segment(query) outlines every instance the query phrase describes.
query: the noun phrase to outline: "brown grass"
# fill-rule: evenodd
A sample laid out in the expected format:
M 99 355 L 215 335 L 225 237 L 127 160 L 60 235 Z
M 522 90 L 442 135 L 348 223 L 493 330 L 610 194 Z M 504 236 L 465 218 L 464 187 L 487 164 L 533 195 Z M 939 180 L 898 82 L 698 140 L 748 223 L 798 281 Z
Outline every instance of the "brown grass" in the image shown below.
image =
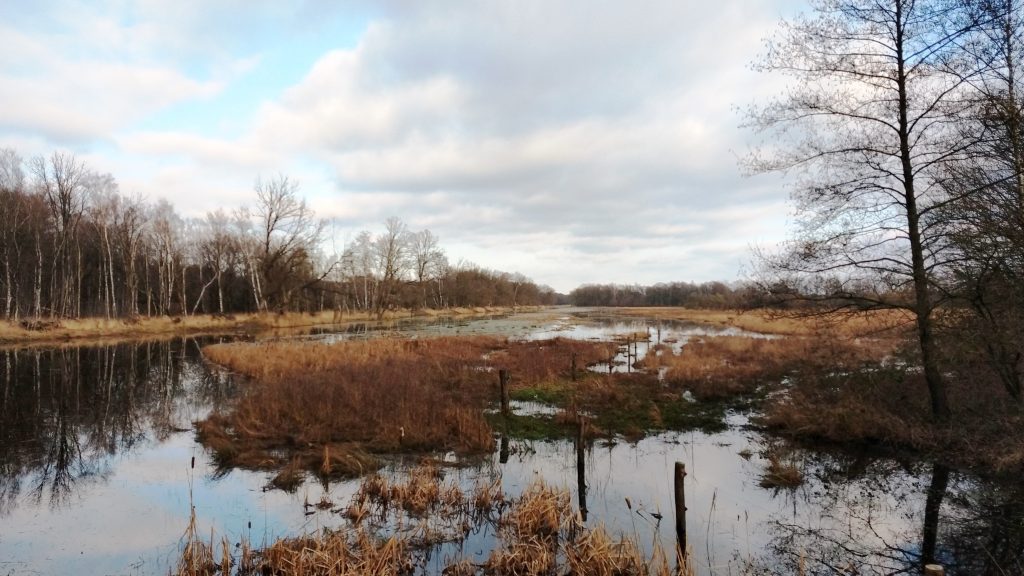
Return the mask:
M 759 484 L 763 488 L 795 488 L 803 483 L 803 474 L 799 466 L 785 450 L 776 445 L 770 445 L 763 453 L 768 462 Z
M 282 314 L 271 313 L 209 314 L 186 316 L 164 316 L 121 318 L 89 318 L 46 320 L 39 321 L 39 329 L 27 328 L 20 322 L 0 321 L 0 344 L 39 345 L 56 345 L 71 341 L 112 341 L 184 335 L 221 334 L 236 332 L 256 333 L 360 322 L 377 321 L 376 314 L 364 312 L 352 312 L 337 316 L 332 310 L 314 313 L 291 312 Z M 467 316 L 512 312 L 512 308 L 500 307 L 482 308 L 456 308 L 441 310 L 421 309 L 416 311 L 404 310 L 390 311 L 384 315 L 387 320 L 418 317 Z M 537 310 L 537 307 L 518 307 L 517 311 Z M 28 318 L 27 324 L 31 326 L 37 321 Z
M 936 424 L 932 419 L 927 388 L 921 373 L 892 366 L 875 365 L 872 369 L 796 378 L 788 392 L 768 403 L 759 422 L 772 430 L 791 437 L 874 445 L 895 449 L 908 449 L 935 457 L 952 464 L 998 473 L 1018 473 L 1024 469 L 1024 413 L 1020 406 L 1010 401 L 997 383 L 983 378 L 950 378 L 946 380 L 953 416 L 947 425 Z
M 652 370 L 665 369 L 665 381 L 689 390 L 698 398 L 704 400 L 721 399 L 752 392 L 761 385 L 777 383 L 786 376 L 794 373 L 856 369 L 868 362 L 876 362 L 893 352 L 898 345 L 898 341 L 891 339 L 865 339 L 854 341 L 843 341 L 835 337 L 821 335 L 817 337 L 794 336 L 770 339 L 730 336 L 707 337 L 687 343 L 680 354 L 673 354 L 669 347 L 659 347 L 660 354 L 647 354 L 640 365 Z
M 481 566 L 457 556 L 449 560 L 442 573 L 449 576 L 492 575 L 538 576 L 556 574 L 592 574 L 598 576 L 667 576 L 673 572 L 659 541 L 655 542 L 650 556 L 643 554 L 637 535 L 614 538 L 601 526 L 588 531 L 572 508 L 569 492 L 537 482 L 528 487 L 520 497 L 509 502 L 507 512 L 497 519 L 499 545 Z M 431 553 L 428 548 L 446 540 L 424 538 L 430 527 L 412 531 L 403 530 L 386 537 L 376 535 L 372 528 L 353 520 L 353 527 L 307 536 L 279 540 L 260 550 L 253 551 L 243 542 L 233 557 L 225 539 L 221 539 L 219 555 L 214 553 L 214 534 L 207 543 L 196 531 L 194 515 L 182 541 L 176 576 L 205 576 L 237 574 L 255 574 L 351 576 L 361 575 L 397 576 L 413 573 Z M 419 486 L 411 490 L 435 490 L 427 485 L 439 486 L 437 493 L 447 492 L 438 470 L 429 465 L 412 469 L 410 478 L 384 486 L 374 476 L 364 479 L 362 487 L 353 499 L 353 505 L 387 494 L 396 486 Z M 462 511 L 468 523 L 495 522 L 491 517 L 469 516 L 479 500 L 479 494 L 458 493 L 462 496 L 443 504 L 442 508 Z M 695 573 L 691 562 L 687 559 L 677 574 L 691 576 Z M 499 481 L 495 492 L 494 483 L 484 483 L 492 501 L 500 490 Z
M 656 319 L 688 321 L 735 327 L 749 331 L 767 334 L 808 336 L 826 333 L 849 338 L 883 334 L 891 330 L 898 332 L 910 325 L 912 319 L 906 312 L 898 310 L 884 310 L 852 313 L 842 312 L 799 316 L 782 310 L 716 310 L 667 307 L 651 308 L 615 308 L 614 313 L 623 315 Z
M 605 345 L 564 340 L 511 343 L 501 338 L 439 338 L 416 340 L 384 339 L 329 344 L 285 342 L 215 345 L 204 348 L 206 358 L 252 379 L 243 397 L 227 412 L 215 413 L 197 425 L 198 436 L 223 465 L 262 469 L 291 468 L 311 470 L 323 476 L 351 476 L 374 469 L 372 453 L 450 450 L 465 454 L 488 452 L 494 449 L 494 437 L 482 411 L 498 398 L 496 368 L 510 369 L 515 386 L 528 386 L 566 376 L 574 352 L 581 366 L 606 354 Z M 293 486 L 294 475 L 282 479 L 285 486 Z

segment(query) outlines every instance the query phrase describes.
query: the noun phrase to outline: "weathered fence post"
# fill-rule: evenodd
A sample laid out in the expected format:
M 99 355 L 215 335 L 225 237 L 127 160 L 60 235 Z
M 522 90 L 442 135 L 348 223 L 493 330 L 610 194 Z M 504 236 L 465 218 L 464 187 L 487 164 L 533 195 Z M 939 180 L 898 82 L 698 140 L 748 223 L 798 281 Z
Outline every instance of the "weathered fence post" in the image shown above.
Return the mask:
M 683 566 L 685 561 L 687 544 L 685 515 L 686 509 L 685 502 L 684 479 L 686 475 L 685 464 L 677 461 L 674 468 L 674 497 L 676 529 L 678 546 L 677 555 L 677 561 L 679 566 Z
M 500 444 L 499 461 L 502 465 L 508 462 L 509 454 L 509 439 L 507 433 L 501 437 Z
M 577 356 L 576 352 L 573 352 L 571 358 L 571 377 L 572 381 L 576 381 L 577 377 L 576 370 L 577 372 Z
M 588 514 L 586 495 L 585 458 L 585 432 L 586 420 L 581 416 L 579 416 L 576 444 L 578 492 L 579 504 L 580 512 L 582 520 L 586 523 Z
M 508 370 L 504 369 L 500 369 L 499 372 L 500 397 L 501 409 L 501 414 L 507 417 L 510 413 L 509 388 L 508 384 L 509 376 Z

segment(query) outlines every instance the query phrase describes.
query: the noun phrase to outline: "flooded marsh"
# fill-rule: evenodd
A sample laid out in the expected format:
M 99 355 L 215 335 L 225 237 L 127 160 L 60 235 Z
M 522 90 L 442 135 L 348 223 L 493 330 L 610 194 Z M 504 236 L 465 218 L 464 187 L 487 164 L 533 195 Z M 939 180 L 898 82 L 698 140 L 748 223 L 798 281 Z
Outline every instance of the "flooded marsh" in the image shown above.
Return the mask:
M 492 520 L 462 522 L 431 508 L 434 498 L 407 484 L 425 458 L 440 479 L 439 503 L 458 491 L 466 501 L 499 508 L 541 482 L 567 496 L 569 513 L 593 533 L 601 526 L 613 543 L 624 535 L 637 543 L 637 556 L 650 560 L 660 548 L 674 567 L 675 538 L 672 468 L 676 460 L 686 464 L 687 536 L 694 568 L 698 574 L 833 573 L 853 565 L 860 573 L 915 572 L 925 559 L 940 560 L 952 574 L 1020 573 L 1024 551 L 1024 492 L 1016 483 L 990 479 L 925 460 L 788 443 L 751 426 L 746 406 L 718 406 L 713 416 L 720 426 L 679 426 L 662 410 L 660 427 L 649 422 L 601 422 L 601 405 L 576 402 L 575 415 L 594 419 L 582 442 L 577 436 L 576 416 L 559 423 L 569 405 L 563 391 L 542 380 L 517 382 L 514 368 L 511 412 L 535 433 L 501 427 L 507 420 L 496 411 L 495 373 L 477 371 L 488 383 L 480 409 L 495 445 L 467 458 L 452 444 L 442 450 L 376 454 L 382 480 L 376 494 L 413 495 L 408 504 L 388 498 L 401 513 L 383 517 L 365 485 L 366 477 L 324 477 L 303 469 L 292 492 L 268 487 L 277 470 L 227 467 L 196 439 L 192 423 L 235 407 L 250 383 L 203 359 L 200 349 L 219 340 L 186 338 L 150 343 L 1 351 L 0 438 L 0 574 L 165 574 L 178 568 L 184 533 L 195 508 L 196 535 L 221 547 L 224 537 L 237 568 L 244 542 L 255 553 L 285 540 L 361 526 L 380 536 L 409 533 L 417 545 L 415 571 L 436 574 L 459 562 L 461 573 L 500 572 L 490 560 L 503 549 L 500 524 Z M 611 370 L 627 379 L 649 378 L 651 387 L 662 386 L 650 353 L 668 354 L 715 335 L 745 336 L 739 329 L 636 318 L 604 317 L 592 311 L 581 310 L 423 325 L 403 324 L 352 332 L 312 334 L 297 340 L 318 342 L 373 338 L 376 333 L 411 337 L 452 335 L 543 342 L 555 337 L 599 345 L 614 353 Z M 774 462 L 800 472 L 797 485 L 763 484 Z M 583 375 L 587 361 L 580 360 L 578 379 L 601 383 L 609 363 L 602 357 Z M 559 356 L 559 380 L 569 378 L 572 356 Z M 686 400 L 681 395 L 671 405 L 702 404 L 699 393 Z M 424 517 L 437 524 L 421 528 Z

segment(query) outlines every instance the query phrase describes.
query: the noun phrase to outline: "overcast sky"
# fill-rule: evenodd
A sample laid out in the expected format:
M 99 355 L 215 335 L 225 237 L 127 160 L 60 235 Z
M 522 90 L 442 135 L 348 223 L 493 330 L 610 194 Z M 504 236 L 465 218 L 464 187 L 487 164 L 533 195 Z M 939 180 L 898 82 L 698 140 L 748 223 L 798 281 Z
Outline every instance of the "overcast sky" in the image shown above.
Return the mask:
M 114 174 L 123 192 L 170 200 L 186 217 L 250 202 L 255 178 L 284 172 L 300 181 L 302 193 L 321 215 L 332 219 L 337 249 L 362 229 L 378 232 L 385 218 L 398 215 L 414 229 L 430 228 L 440 239 L 453 263 L 463 259 L 490 268 L 520 272 L 564 292 L 586 282 L 644 283 L 736 279 L 752 245 L 772 245 L 787 236 L 788 194 L 778 177 L 743 177 L 736 159 L 746 153 L 752 135 L 739 128 L 741 108 L 778 90 L 778 83 L 749 69 L 778 20 L 800 9 L 796 0 L 530 1 L 289 2 L 246 0 L 126 0 L 58 2 L 0 2 L 0 147 L 13 147 L 26 157 L 58 149 L 72 151 L 96 170 Z

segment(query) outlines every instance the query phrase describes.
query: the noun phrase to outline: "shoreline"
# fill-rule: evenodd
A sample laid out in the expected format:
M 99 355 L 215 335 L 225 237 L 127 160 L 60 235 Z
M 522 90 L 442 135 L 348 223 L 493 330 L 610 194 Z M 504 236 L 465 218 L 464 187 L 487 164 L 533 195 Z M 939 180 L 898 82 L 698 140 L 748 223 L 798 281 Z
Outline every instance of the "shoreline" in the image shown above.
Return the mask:
M 491 306 L 485 307 L 437 309 L 401 310 L 388 312 L 379 321 L 374 313 L 354 312 L 338 315 L 331 311 L 308 313 L 289 312 L 284 314 L 264 313 L 228 314 L 223 316 L 207 314 L 184 317 L 141 317 L 134 321 L 120 318 L 85 318 L 56 320 L 57 326 L 35 330 L 26 328 L 12 321 L 0 321 L 0 348 L 78 345 L 115 341 L 161 339 L 183 336 L 202 336 L 236 334 L 258 334 L 276 330 L 296 330 L 324 326 L 342 326 L 363 322 L 384 322 L 411 319 L 423 319 L 449 317 L 468 317 L 541 311 L 550 308 L 546 306 L 520 306 L 516 307 Z

